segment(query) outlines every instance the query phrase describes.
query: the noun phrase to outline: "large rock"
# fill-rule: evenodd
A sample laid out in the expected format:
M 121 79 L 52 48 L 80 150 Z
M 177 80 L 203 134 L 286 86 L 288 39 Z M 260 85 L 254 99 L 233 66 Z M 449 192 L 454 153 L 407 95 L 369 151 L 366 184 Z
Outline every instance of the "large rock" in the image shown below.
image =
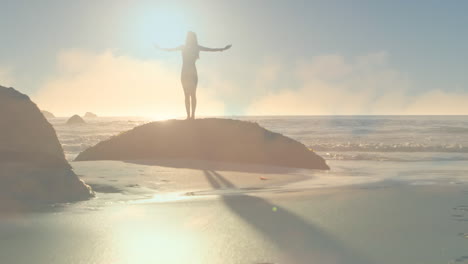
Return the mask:
M 41 111 L 45 118 L 46 117 L 47 119 L 54 118 L 55 118 L 55 115 L 52 113 L 48 111 L 43 110 Z
M 75 175 L 65 157 L 61 146 L 58 140 L 54 129 L 34 103 L 25 95 L 13 89 L 0 86 L 0 205 L 6 201 L 37 202 L 64 202 L 88 199 L 93 195 L 91 189 Z
M 78 115 L 74 115 L 68 119 L 66 123 L 68 125 L 74 125 L 87 123 Z
M 134 160 L 165 159 L 178 159 L 176 158 L 207 160 L 248 163 L 267 164 L 281 166 L 315 169 L 330 169 L 322 158 L 302 144 L 283 135 L 266 130 L 255 123 L 235 120 L 221 119 L 209 119 L 185 120 L 174 120 L 155 122 L 143 125 L 111 138 L 85 150 L 77 156 L 76 161 L 95 160 Z
M 99 117 L 95 114 L 91 112 L 86 112 L 84 116 L 84 118 L 96 118 Z

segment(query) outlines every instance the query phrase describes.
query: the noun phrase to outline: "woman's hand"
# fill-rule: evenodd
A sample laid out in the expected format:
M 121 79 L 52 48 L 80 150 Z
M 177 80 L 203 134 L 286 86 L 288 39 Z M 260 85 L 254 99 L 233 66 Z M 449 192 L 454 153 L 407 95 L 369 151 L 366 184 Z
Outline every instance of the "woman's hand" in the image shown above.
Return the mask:
M 230 45 L 225 46 L 223 49 L 223 51 L 228 49 L 232 47 L 231 43 Z

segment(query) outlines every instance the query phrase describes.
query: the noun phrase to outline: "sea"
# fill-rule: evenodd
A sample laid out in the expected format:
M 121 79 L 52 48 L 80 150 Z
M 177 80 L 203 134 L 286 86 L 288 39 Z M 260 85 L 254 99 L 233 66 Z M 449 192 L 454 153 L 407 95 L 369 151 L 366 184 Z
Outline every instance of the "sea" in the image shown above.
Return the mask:
M 228 118 L 254 122 L 272 131 L 277 132 L 299 141 L 324 158 L 331 167 L 329 174 L 337 176 L 355 176 L 356 183 L 362 183 L 362 177 L 368 176 L 368 181 L 390 182 L 394 183 L 403 182 L 414 184 L 426 184 L 445 183 L 454 184 L 468 182 L 468 116 L 227 116 L 222 118 Z M 82 151 L 108 138 L 153 120 L 140 117 L 99 117 L 86 119 L 86 124 L 80 125 L 66 125 L 66 118 L 56 118 L 49 120 L 56 130 L 59 139 L 62 144 L 67 160 L 72 161 Z

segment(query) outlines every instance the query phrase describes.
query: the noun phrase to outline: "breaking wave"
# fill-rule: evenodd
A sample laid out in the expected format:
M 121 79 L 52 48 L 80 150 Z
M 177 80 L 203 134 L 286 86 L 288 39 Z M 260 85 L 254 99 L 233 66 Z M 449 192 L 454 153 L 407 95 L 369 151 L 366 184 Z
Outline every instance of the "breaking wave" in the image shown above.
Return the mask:
M 455 153 L 468 153 L 468 147 L 461 144 L 449 144 L 429 145 L 414 143 L 401 143 L 395 144 L 373 143 L 322 143 L 320 144 L 312 145 L 309 147 L 315 151 L 327 152 L 334 151 L 349 152 L 347 151 L 360 152 L 432 152 Z

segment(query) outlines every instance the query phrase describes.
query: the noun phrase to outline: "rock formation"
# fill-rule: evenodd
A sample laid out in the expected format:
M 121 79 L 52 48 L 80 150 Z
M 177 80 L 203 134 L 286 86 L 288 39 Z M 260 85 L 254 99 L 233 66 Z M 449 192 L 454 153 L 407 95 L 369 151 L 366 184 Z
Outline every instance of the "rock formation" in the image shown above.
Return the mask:
M 55 118 L 55 115 L 52 113 L 48 111 L 43 110 L 41 111 L 45 118 L 49 119 L 50 118 Z
M 86 112 L 84 116 L 84 118 L 96 118 L 99 117 L 95 114 L 91 112 Z
M 189 159 L 223 161 L 230 162 L 265 164 L 280 166 L 314 169 L 330 169 L 322 158 L 299 142 L 277 133 L 272 132 L 261 127 L 256 123 L 234 120 L 209 118 L 211 119 L 181 120 L 174 120 L 154 122 L 143 125 L 99 143 L 79 154 L 76 159 L 77 161 L 92 160 L 139 160 L 162 159 L 175 159 L 180 158 Z
M 58 140 L 54 129 L 37 107 L 27 96 L 13 89 L 0 86 L 0 205 L 13 201 L 22 203 L 37 202 L 64 202 L 88 199 L 93 195 L 91 189 L 75 175 L 65 157 L 61 146 Z
M 87 123 L 78 115 L 74 115 L 68 119 L 66 123 L 67 125 L 71 125 L 82 124 Z

